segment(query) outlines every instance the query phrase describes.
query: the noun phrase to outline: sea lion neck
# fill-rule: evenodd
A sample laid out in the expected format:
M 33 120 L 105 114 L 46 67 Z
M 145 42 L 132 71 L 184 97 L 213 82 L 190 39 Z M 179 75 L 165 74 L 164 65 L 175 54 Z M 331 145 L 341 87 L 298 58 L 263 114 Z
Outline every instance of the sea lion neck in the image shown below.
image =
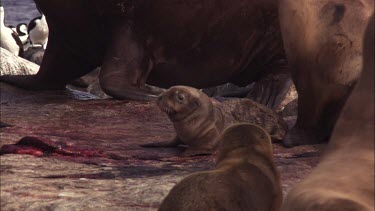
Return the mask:
M 246 155 L 249 153 L 247 149 L 243 147 L 242 148 L 238 148 L 225 153 L 219 153 L 217 156 L 216 161 L 216 165 L 218 169 L 221 166 L 225 165 L 226 162 L 240 161 L 238 158 L 241 157 L 241 161 L 243 161 L 244 161 L 243 156 L 238 156 L 241 155 Z

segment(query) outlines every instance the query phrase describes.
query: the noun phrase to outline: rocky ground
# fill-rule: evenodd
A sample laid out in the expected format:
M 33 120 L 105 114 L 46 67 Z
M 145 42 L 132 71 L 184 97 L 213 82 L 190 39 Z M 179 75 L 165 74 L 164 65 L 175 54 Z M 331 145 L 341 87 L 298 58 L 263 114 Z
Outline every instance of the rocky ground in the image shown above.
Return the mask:
M 170 139 L 174 134 L 172 126 L 165 115 L 153 103 L 120 101 L 110 99 L 100 100 L 89 94 L 70 90 L 55 92 L 26 92 L 1 83 L 1 122 L 12 126 L 0 128 L 1 192 L 1 210 L 142 210 L 155 210 L 171 188 L 180 180 L 191 173 L 214 168 L 214 156 L 205 156 L 190 158 L 179 157 L 180 149 L 148 149 L 138 146 L 145 143 Z M 284 194 L 298 181 L 306 175 L 318 162 L 323 145 L 298 147 L 291 149 L 284 148 L 278 144 L 274 144 L 275 159 L 282 176 Z M 33 136 L 28 141 L 18 142 L 24 136 Z
M 170 139 L 175 135 L 172 126 L 167 117 L 153 103 L 120 101 L 109 99 L 103 100 L 87 93 L 72 90 L 53 92 L 28 92 L 0 83 L 1 98 L 0 105 L 1 122 L 0 135 L 0 210 L 7 210 L 156 210 L 162 200 L 173 186 L 184 177 L 192 173 L 214 168 L 214 156 L 205 156 L 189 158 L 179 157 L 181 149 L 148 149 L 138 146 L 141 144 Z M 284 195 L 294 184 L 305 176 L 317 164 L 324 145 L 308 146 L 287 149 L 278 144 L 274 144 L 274 154 L 282 179 Z M 32 18 L 39 15 L 32 0 L 2 0 L 6 13 L 5 24 L 27 23 Z M 295 106 L 289 106 L 283 115 L 291 126 L 295 120 Z

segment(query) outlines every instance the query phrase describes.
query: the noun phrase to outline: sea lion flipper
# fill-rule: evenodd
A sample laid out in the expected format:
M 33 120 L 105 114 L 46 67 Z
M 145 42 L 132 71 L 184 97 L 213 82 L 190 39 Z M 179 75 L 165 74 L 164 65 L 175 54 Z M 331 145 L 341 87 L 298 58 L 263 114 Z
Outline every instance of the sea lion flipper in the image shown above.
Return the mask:
M 145 89 L 149 91 L 150 91 L 150 93 L 157 95 L 158 95 L 166 91 L 167 90 L 159 87 L 158 87 L 145 84 Z
M 33 90 L 62 90 L 66 88 L 67 83 L 92 71 L 96 67 L 100 65 L 99 57 L 101 53 L 95 53 L 98 49 L 86 40 L 82 37 L 75 37 L 74 39 L 70 39 L 71 37 L 64 34 L 52 33 L 48 42 L 48 46 L 43 57 L 43 61 L 40 66 L 39 70 L 36 75 L 4 75 L 0 77 L 0 81 L 8 83 L 24 89 Z M 61 30 L 59 25 L 49 24 L 49 28 L 52 30 Z M 92 48 L 88 49 L 87 46 L 93 46 Z M 83 44 L 78 46 L 77 43 Z M 55 23 L 52 20 L 51 23 Z
M 21 88 L 32 90 L 41 90 L 46 89 L 50 90 L 57 89 L 64 89 L 64 86 L 55 86 L 51 84 L 46 84 L 39 83 L 38 76 L 36 75 L 4 75 L 0 76 L 0 82 L 4 82 Z
M 280 67 L 270 74 L 257 82 L 252 86 L 250 91 L 246 97 L 265 105 L 272 109 L 279 108 L 280 104 L 287 94 L 293 84 L 291 79 L 287 68 Z
M 146 144 L 142 144 L 141 146 L 147 148 L 168 148 L 177 147 L 180 143 L 181 145 L 181 140 L 180 142 L 179 138 L 175 137 L 175 138 L 169 141 L 158 142 Z
M 300 145 L 309 144 L 316 144 L 316 140 L 323 140 L 327 138 L 327 137 L 322 136 L 318 136 L 315 134 L 319 134 L 318 131 L 311 130 L 307 130 L 299 128 L 295 126 L 291 129 L 290 129 L 286 135 L 283 140 L 283 146 L 289 148 Z
M 182 154 L 183 157 L 188 157 L 199 156 L 208 155 L 212 154 L 212 149 L 198 148 L 194 147 L 190 147 L 186 149 Z
M 107 51 L 105 53 L 104 59 L 101 66 L 101 70 L 99 75 L 99 79 L 101 87 L 105 93 L 120 100 L 121 99 L 143 101 L 150 101 L 155 100 L 161 91 L 156 87 L 146 86 L 145 83 L 146 82 L 152 66 L 152 62 L 147 53 L 145 52 L 143 44 L 138 40 L 137 36 L 130 25 L 126 22 L 116 24 L 112 31 L 112 38 Z

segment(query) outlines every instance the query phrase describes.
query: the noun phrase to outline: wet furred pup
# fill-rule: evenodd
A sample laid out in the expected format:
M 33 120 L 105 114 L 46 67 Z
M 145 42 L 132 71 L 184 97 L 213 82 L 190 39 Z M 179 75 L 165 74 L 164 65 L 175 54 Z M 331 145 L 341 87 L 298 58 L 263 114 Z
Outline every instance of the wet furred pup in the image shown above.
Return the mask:
M 159 209 L 161 211 L 175 211 L 208 210 L 237 211 L 241 210 L 252 211 L 274 211 L 280 209 L 282 198 L 282 194 L 279 175 L 276 167 L 274 163 L 271 141 L 270 137 L 265 130 L 258 126 L 253 124 L 235 124 L 225 130 L 220 138 L 220 143 L 216 166 L 215 170 L 196 173 L 185 178 L 174 187 L 172 189 L 162 203 Z
M 223 130 L 228 126 L 234 123 L 254 123 L 264 128 L 271 136 L 275 140 L 282 140 L 286 132 L 287 127 L 281 118 L 273 111 L 264 106 L 252 101 L 248 99 L 233 99 L 220 102 L 209 97 L 201 91 L 192 87 L 182 86 L 174 86 L 159 96 L 157 103 L 161 110 L 168 114 L 169 119 L 173 122 L 177 135 L 175 139 L 171 141 L 142 145 L 146 147 L 175 147 L 181 144 L 189 146 L 184 153 L 185 156 L 211 154 L 218 144 L 218 138 Z

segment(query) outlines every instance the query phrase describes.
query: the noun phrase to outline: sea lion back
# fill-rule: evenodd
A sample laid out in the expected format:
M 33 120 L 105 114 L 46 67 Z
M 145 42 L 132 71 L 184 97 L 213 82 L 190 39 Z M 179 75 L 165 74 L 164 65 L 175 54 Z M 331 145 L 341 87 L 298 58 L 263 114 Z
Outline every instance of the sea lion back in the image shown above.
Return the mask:
M 207 171 L 193 174 L 185 178 L 174 187 L 172 189 L 160 206 L 160 211 L 221 210 L 225 211 L 248 210 L 279 210 L 281 205 L 282 195 L 279 175 L 273 161 L 272 147 L 270 137 L 265 130 L 258 126 L 253 124 L 237 124 L 226 129 L 219 139 L 220 143 L 216 166 L 216 170 Z

